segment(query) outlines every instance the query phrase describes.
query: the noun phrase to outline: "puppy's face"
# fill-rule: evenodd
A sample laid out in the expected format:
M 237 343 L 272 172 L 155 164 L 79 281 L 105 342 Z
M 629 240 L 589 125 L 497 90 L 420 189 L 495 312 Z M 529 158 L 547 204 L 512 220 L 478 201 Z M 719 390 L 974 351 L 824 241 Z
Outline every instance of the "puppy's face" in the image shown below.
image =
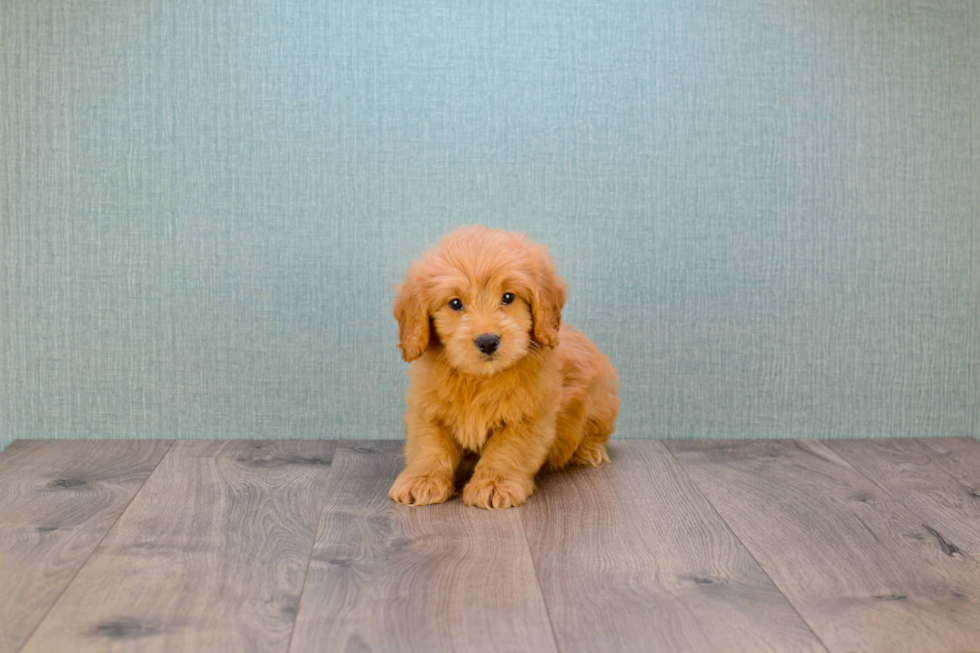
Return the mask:
M 516 363 L 536 347 L 556 347 L 565 285 L 557 276 L 545 248 L 526 241 L 523 235 L 478 227 L 453 231 L 438 247 L 428 252 L 411 266 L 396 300 L 394 312 L 400 328 L 400 348 L 406 361 L 415 360 L 431 346 L 442 346 L 440 354 L 452 367 L 466 374 L 490 375 Z
M 530 299 L 518 287 L 516 283 L 489 279 L 482 282 L 478 281 L 470 282 L 466 287 L 454 288 L 442 295 L 444 300 L 431 316 L 433 327 L 451 365 L 462 372 L 477 375 L 488 375 L 510 366 L 527 354 L 532 345 L 531 332 L 533 324 Z

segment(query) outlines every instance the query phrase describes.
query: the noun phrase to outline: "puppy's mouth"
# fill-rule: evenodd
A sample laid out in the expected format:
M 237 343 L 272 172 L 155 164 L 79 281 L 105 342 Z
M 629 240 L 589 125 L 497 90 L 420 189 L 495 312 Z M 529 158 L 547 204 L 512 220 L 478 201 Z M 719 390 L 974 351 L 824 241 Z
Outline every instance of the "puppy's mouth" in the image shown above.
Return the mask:
M 481 353 L 474 361 L 470 363 L 472 372 L 483 375 L 493 374 L 500 370 L 501 365 L 505 364 L 506 358 L 499 350 L 493 353 L 485 354 Z

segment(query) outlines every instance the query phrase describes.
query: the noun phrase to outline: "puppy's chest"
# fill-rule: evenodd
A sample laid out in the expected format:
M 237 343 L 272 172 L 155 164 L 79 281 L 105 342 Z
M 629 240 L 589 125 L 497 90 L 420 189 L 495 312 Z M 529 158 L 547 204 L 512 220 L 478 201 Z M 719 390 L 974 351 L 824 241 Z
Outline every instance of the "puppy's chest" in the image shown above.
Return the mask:
M 458 442 L 466 449 L 476 452 L 480 451 L 493 431 L 502 427 L 505 423 L 522 419 L 526 414 L 526 408 L 516 393 L 506 391 L 500 388 L 488 389 L 484 387 L 475 386 L 454 389 L 441 397 L 440 407 L 444 423 Z

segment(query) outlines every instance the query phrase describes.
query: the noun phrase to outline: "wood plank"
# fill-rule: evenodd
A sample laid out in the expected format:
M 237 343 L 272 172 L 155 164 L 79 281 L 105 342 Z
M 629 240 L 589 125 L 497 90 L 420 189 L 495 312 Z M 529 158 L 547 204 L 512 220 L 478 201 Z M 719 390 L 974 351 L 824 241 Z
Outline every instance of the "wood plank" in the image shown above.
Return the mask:
M 923 525 L 922 521 L 823 444 L 816 441 L 670 441 L 667 446 L 759 563 L 831 651 L 938 652 L 980 650 L 980 564 L 945 545 L 946 534 Z
M 948 545 L 980 560 L 980 443 L 965 439 L 945 442 L 911 439 L 828 440 L 825 444 L 917 515 L 922 523 L 950 538 Z M 932 447 L 943 449 L 947 453 L 941 453 Z
M 388 500 L 387 491 L 402 466 L 399 442 L 339 443 L 327 498 L 294 633 L 291 653 L 330 651 L 546 651 L 556 650 L 517 510 L 489 511 L 465 507 L 458 497 L 438 506 L 407 507 Z
M 920 442 L 942 454 L 951 456 L 949 460 L 955 460 L 955 456 L 963 455 L 975 461 L 980 449 L 980 442 L 977 438 L 967 437 L 949 437 L 945 438 L 921 438 Z
M 966 437 L 951 437 L 949 438 L 923 438 L 919 440 L 922 444 L 939 453 L 942 457 L 942 465 L 976 489 L 980 495 L 980 480 L 978 472 L 980 468 L 980 442 L 976 438 Z
M 608 449 L 613 463 L 599 468 L 574 468 L 542 477 L 522 515 L 536 569 L 561 652 L 641 650 L 666 651 L 825 651 L 822 645 L 659 441 L 612 441 Z
M 286 651 L 328 477 L 334 441 L 178 441 L 25 646 L 24 652 L 74 651 Z
M 92 553 L 163 457 L 173 441 L 153 440 L 18 440 L 0 453 L 0 580 L 0 653 L 17 651 Z

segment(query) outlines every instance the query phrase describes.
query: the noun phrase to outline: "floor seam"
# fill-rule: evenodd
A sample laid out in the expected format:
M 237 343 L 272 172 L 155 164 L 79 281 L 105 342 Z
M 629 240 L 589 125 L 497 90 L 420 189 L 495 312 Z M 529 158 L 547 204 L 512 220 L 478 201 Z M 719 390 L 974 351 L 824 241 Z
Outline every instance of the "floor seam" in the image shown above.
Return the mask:
M 560 652 L 562 650 L 557 637 L 547 600 L 546 600 L 537 567 L 531 549 L 524 520 L 524 513 L 523 509 L 518 509 L 519 513 L 519 518 L 530 562 L 534 572 L 535 582 L 541 599 L 552 636 L 556 651 Z
M 105 532 L 91 552 L 75 572 L 72 577 L 55 599 L 17 650 L 21 651 L 25 648 L 43 623 L 63 596 L 74 582 L 81 571 L 87 565 L 106 539 L 128 510 L 137 497 L 143 490 L 150 479 L 170 454 L 178 440 L 173 439 L 166 451 L 154 467 L 109 528 Z
M 926 524 L 932 520 L 922 516 L 917 510 L 907 504 L 891 490 L 877 481 L 866 473 L 860 468 L 831 446 L 826 441 L 815 440 L 829 449 L 842 460 L 852 469 L 886 494 L 901 508 L 914 517 L 928 530 L 934 530 Z M 980 566 L 980 560 L 969 553 L 964 551 L 958 547 L 956 547 L 959 554 Z M 907 438 L 915 441 L 930 451 L 940 455 L 941 454 L 924 443 L 920 442 L 920 438 Z M 961 482 L 958 476 L 948 475 L 954 479 Z
M 331 458 L 330 470 L 325 482 L 318 519 L 305 570 L 297 602 L 295 615 L 287 644 L 286 653 L 290 652 L 292 648 L 293 639 L 298 621 L 299 615 L 314 551 L 318 539 L 324 511 L 329 493 L 330 484 L 334 470 L 334 462 L 338 453 L 341 451 L 340 441 L 338 440 Z M 352 441 L 356 443 L 361 441 Z
M 722 521 L 726 528 L 752 559 L 761 572 L 768 578 L 776 590 L 799 617 L 803 623 L 827 653 L 832 653 L 832 650 L 816 632 L 811 624 L 802 614 L 756 557 L 749 547 L 737 534 L 729 523 L 680 461 L 662 440 L 657 440 L 666 452 L 676 464 L 681 471 L 707 503 L 711 509 Z

